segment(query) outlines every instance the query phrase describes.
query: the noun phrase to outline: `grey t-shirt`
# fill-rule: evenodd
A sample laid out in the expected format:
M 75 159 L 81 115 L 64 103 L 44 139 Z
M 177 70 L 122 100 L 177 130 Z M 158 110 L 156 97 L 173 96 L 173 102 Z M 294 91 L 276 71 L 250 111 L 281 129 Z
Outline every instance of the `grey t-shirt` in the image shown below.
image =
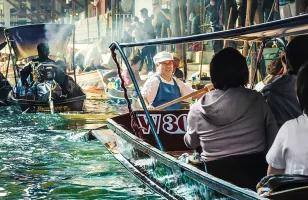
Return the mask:
M 308 119 L 307 115 L 303 114 L 298 117 L 298 118 L 287 121 L 280 129 L 276 137 L 272 146 L 267 154 L 266 159 L 269 165 L 277 169 L 285 169 L 285 174 L 297 174 L 308 175 L 308 147 L 307 143 L 308 139 Z

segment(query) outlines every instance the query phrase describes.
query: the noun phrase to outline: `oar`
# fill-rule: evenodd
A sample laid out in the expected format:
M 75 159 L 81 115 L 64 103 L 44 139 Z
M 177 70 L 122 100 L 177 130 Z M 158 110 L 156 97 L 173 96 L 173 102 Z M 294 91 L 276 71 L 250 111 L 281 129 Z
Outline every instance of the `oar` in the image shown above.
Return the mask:
M 212 86 L 210 85 L 206 85 L 205 87 L 199 90 L 193 92 L 189 94 L 178 98 L 163 104 L 154 108 L 154 110 L 161 110 L 172 105 L 180 102 L 191 97 L 194 97 L 208 92 L 211 91 Z

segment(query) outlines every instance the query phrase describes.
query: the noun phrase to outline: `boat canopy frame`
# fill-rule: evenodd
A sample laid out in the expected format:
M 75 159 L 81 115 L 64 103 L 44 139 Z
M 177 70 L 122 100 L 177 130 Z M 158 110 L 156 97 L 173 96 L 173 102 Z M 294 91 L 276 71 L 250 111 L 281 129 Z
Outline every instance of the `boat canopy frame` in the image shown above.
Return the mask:
M 126 66 L 139 99 L 142 107 L 144 111 L 150 127 L 151 133 L 153 134 L 158 147 L 162 152 L 164 149 L 156 131 L 155 128 L 154 122 L 150 115 L 143 98 L 141 94 L 139 86 L 137 82 L 131 66 L 128 61 L 128 59 L 124 51 L 125 48 L 152 45 L 169 45 L 173 44 L 186 43 L 209 40 L 227 40 L 253 42 L 258 42 L 264 44 L 260 46 L 263 46 L 269 40 L 273 38 L 277 38 L 291 36 L 302 35 L 308 33 L 308 14 L 297 16 L 281 20 L 274 21 L 256 25 L 234 29 L 222 31 L 206 33 L 188 36 L 157 39 L 132 43 L 119 43 L 116 41 L 112 42 L 109 47 L 112 53 L 113 58 L 119 67 L 115 52 L 117 49 Z M 123 79 L 121 86 L 124 90 L 125 96 L 127 97 L 127 91 L 124 84 L 123 85 Z M 126 98 L 130 112 L 132 112 L 128 98 L 127 99 Z M 262 51 L 260 51 L 257 57 L 261 57 Z M 120 69 L 118 67 L 118 72 L 121 79 Z M 253 75 L 256 76 L 256 73 Z
M 75 83 L 77 83 L 76 76 L 76 71 L 74 55 L 75 53 L 74 49 L 75 45 L 75 25 L 71 24 L 57 24 L 47 23 L 43 23 L 39 24 L 32 24 L 26 25 L 16 26 L 9 28 L 4 28 L 3 30 L 3 34 L 5 38 L 6 43 L 9 49 L 9 57 L 7 65 L 7 72 L 9 69 L 10 61 L 12 61 L 14 75 L 15 85 L 17 85 L 17 77 L 19 77 L 20 76 L 18 72 L 17 61 L 23 59 L 27 58 L 25 57 L 19 57 L 17 52 L 17 48 L 18 48 L 15 43 L 16 42 L 11 36 L 10 30 L 16 29 L 29 28 L 33 27 L 35 29 L 42 30 L 41 26 L 45 29 L 44 33 L 39 33 L 45 37 L 37 39 L 33 38 L 34 43 L 40 41 L 44 41 L 48 42 L 49 32 L 45 30 L 54 26 L 59 28 L 60 29 L 61 26 L 68 30 L 62 31 L 63 33 L 63 37 L 66 37 L 67 34 L 67 38 L 72 37 L 73 48 L 71 62 L 71 67 L 73 70 L 74 79 Z M 19 36 L 17 37 L 22 39 L 22 36 L 18 35 Z M 29 55 L 29 57 L 30 57 L 34 55 Z M 65 38 L 60 38 L 63 39 Z

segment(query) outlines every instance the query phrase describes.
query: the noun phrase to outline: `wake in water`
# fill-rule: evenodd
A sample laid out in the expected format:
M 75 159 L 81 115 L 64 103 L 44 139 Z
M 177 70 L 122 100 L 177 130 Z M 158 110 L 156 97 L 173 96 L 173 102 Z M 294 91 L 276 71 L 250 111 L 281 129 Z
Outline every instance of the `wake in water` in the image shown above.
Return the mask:
M 133 199 L 158 199 L 162 198 L 154 194 L 124 169 L 119 163 L 103 146 L 99 141 L 87 141 L 88 130 L 82 129 L 67 130 L 73 122 L 66 119 L 59 114 L 50 115 L 41 113 L 33 114 L 22 114 L 18 108 L 14 107 L 0 107 L 0 198 L 13 199 L 36 199 L 40 198 L 57 199 Z

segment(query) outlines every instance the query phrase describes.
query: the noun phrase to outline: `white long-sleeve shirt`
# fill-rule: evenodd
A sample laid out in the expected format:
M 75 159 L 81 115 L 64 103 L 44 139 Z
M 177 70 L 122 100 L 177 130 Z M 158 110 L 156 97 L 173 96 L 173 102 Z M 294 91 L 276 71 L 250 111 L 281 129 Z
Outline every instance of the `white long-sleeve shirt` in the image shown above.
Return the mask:
M 154 75 L 146 81 L 142 88 L 141 93 L 143 97 L 147 100 L 150 105 L 153 103 L 157 94 L 160 82 L 159 78 L 155 75 Z M 192 92 L 194 92 L 194 89 L 188 85 L 187 85 L 182 81 L 178 79 L 174 78 L 180 90 L 181 96 L 184 96 L 191 93 Z M 173 78 L 171 81 L 167 81 L 161 77 L 160 77 L 162 81 L 163 82 L 167 84 L 174 85 L 174 83 Z

